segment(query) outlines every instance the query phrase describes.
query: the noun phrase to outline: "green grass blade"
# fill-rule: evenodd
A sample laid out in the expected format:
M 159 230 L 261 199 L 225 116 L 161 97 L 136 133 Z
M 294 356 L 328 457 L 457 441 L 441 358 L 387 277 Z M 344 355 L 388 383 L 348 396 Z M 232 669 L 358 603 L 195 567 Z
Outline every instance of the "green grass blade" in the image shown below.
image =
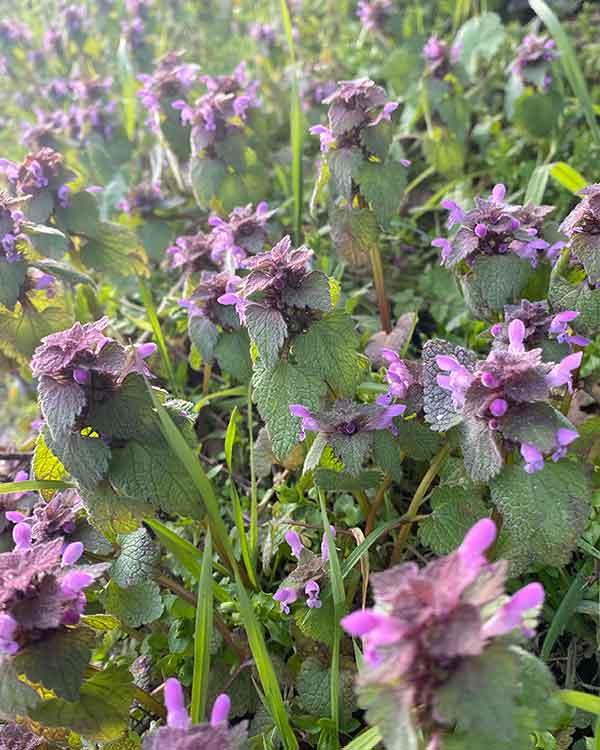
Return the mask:
M 119 43 L 117 54 L 117 67 L 119 82 L 120 80 L 122 102 L 124 118 L 124 125 L 127 136 L 130 141 L 134 140 L 136 127 L 137 91 L 138 86 L 134 72 L 128 54 L 126 40 L 122 37 Z
M 556 162 L 551 166 L 550 173 L 552 177 L 562 186 L 574 194 L 576 194 L 588 184 L 588 181 L 576 170 L 568 164 L 564 162 Z
M 573 581 L 557 610 L 556 611 L 547 633 L 541 651 L 541 658 L 546 660 L 550 657 L 553 647 L 574 613 L 583 596 L 586 579 L 590 574 L 592 566 L 586 563 L 582 567 Z
M 200 579 L 202 571 L 201 560 L 201 556 L 199 550 L 186 540 L 181 537 L 158 520 L 154 519 L 145 519 L 145 523 L 158 538 L 161 543 L 173 556 L 182 566 L 186 568 L 196 580 Z
M 304 124 L 300 96 L 296 58 L 291 19 L 286 0 L 280 0 L 281 13 L 289 51 L 289 61 L 292 68 L 292 82 L 290 92 L 290 143 L 292 154 L 292 179 L 294 206 L 293 217 L 293 233 L 296 244 L 301 243 L 303 188 L 302 151 L 304 132 Z
M 372 727 L 361 734 L 344 747 L 343 750 L 372 750 L 381 744 L 381 735 L 379 729 L 376 727 Z
M 257 618 L 247 593 L 238 575 L 236 574 L 239 607 L 252 655 L 254 659 L 264 693 L 264 697 L 274 722 L 279 731 L 285 750 L 298 750 L 298 743 L 290 724 L 286 707 L 284 703 L 274 667 L 267 649 L 262 628 Z
M 595 141 L 600 146 L 600 128 L 597 122 L 592 102 L 586 82 L 576 57 L 575 51 L 569 38 L 556 15 L 544 0 L 529 0 L 530 7 L 547 27 L 557 45 L 560 55 L 560 61 L 562 65 L 567 79 L 575 95 L 578 99 Z
M 232 454 L 237 432 L 237 422 L 238 410 L 236 406 L 231 413 L 226 433 L 224 447 L 227 466 L 231 474 L 232 469 Z
M 334 607 L 334 617 L 333 640 L 331 654 L 330 677 L 330 691 L 332 718 L 335 729 L 335 747 L 339 747 L 340 711 L 340 644 L 341 634 L 340 621 L 344 614 L 345 606 L 345 594 L 341 567 L 330 525 L 327 512 L 324 493 L 319 492 L 319 499 L 321 515 L 329 552 L 330 576 L 332 595 Z
M 379 538 L 390 530 L 397 526 L 401 518 L 394 518 L 388 522 L 377 527 L 369 534 L 361 544 L 354 548 L 345 560 L 342 566 L 342 578 L 344 579 L 348 576 L 352 569 L 368 551 Z
M 207 531 L 202 559 L 202 570 L 198 586 L 194 641 L 194 663 L 192 684 L 191 717 L 193 724 L 198 724 L 205 718 L 209 684 L 210 652 L 213 628 L 213 598 L 212 575 L 212 542 L 210 531 Z
M 177 385 L 173 368 L 156 310 L 151 293 L 145 280 L 140 278 L 139 283 L 140 295 L 155 337 L 167 374 L 171 388 L 174 394 L 178 394 L 179 390 Z
M 237 386 L 235 387 L 225 389 L 208 394 L 199 400 L 194 407 L 194 411 L 198 412 L 205 406 L 212 401 L 216 399 L 246 395 L 246 386 Z
M 240 548 L 243 560 L 250 582 L 254 588 L 258 588 L 254 568 L 247 537 L 244 523 L 242 509 L 238 493 L 234 485 L 232 483 L 230 490 L 234 513 L 234 518 L 240 542 Z
M 562 690 L 558 692 L 558 697 L 566 704 L 596 715 L 600 715 L 600 697 L 579 691 L 571 690 Z
M 8 494 L 12 493 L 50 489 L 62 490 L 78 486 L 76 484 L 59 480 L 25 480 L 16 482 L 0 483 L 0 494 Z
M 535 168 L 532 173 L 526 189 L 525 198 L 525 203 L 531 202 L 538 205 L 542 203 L 548 180 L 550 173 L 550 167 L 546 163 Z

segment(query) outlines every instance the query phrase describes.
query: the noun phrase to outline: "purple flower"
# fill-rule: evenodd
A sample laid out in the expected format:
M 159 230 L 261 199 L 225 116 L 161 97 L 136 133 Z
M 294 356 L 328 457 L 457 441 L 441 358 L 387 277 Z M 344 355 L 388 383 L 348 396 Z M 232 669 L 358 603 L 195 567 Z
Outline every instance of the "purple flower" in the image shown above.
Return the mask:
M 507 566 L 504 561 L 489 565 L 484 554 L 496 537 L 496 527 L 490 519 L 482 519 L 468 533 L 458 550 L 421 568 L 412 561 L 371 576 L 375 606 L 343 617 L 342 626 L 350 635 L 363 639 L 365 661 L 358 678 L 357 688 L 368 707 L 373 701 L 378 705 L 392 701 L 399 713 L 409 711 L 414 721 L 434 735 L 445 728 L 438 702 L 439 691 L 445 690 L 464 665 L 485 657 L 488 648 L 507 648 L 522 634 L 529 637 L 533 634 L 530 626 L 543 601 L 543 589 L 539 583 L 530 584 L 519 590 L 507 602 L 503 601 Z
M 217 273 L 209 271 L 203 271 L 200 276 L 200 281 L 187 299 L 179 300 L 179 304 L 188 309 L 189 317 L 201 315 L 216 325 L 220 325 L 228 329 L 236 327 L 238 322 L 228 314 L 229 310 L 223 306 L 222 299 L 234 294 L 241 282 L 240 278 L 227 272 Z
M 138 213 L 143 216 L 151 215 L 163 200 L 163 195 L 159 183 L 153 183 L 143 182 L 129 190 L 127 197 L 121 200 L 117 207 L 125 213 Z
M 250 26 L 250 35 L 255 41 L 263 43 L 268 48 L 275 46 L 277 39 L 277 32 L 274 26 L 268 23 L 261 23 L 257 21 Z
M 320 588 L 318 583 L 313 580 L 309 580 L 305 586 L 305 593 L 307 597 L 307 606 L 312 609 L 322 607 L 322 603 L 319 598 Z
M 304 547 L 297 532 L 290 530 L 285 534 L 285 539 L 289 545 L 292 551 L 292 554 L 298 559 L 300 559 L 301 553 Z
M 138 75 L 138 79 L 142 82 L 142 87 L 138 92 L 138 96 L 150 115 L 148 124 L 152 129 L 156 129 L 160 122 L 159 117 L 161 110 L 166 111 L 174 100 L 183 99 L 197 77 L 199 66 L 182 62 L 182 52 L 169 52 L 159 59 L 154 71 L 151 75 L 145 74 Z
M 201 271 L 213 269 L 214 265 L 212 257 L 214 234 L 208 235 L 202 232 L 199 232 L 194 235 L 186 235 L 178 237 L 173 246 L 170 246 L 166 251 L 169 261 L 169 267 L 173 269 L 180 269 L 187 274 L 197 273 Z
M 173 729 L 187 730 L 191 725 L 191 720 L 186 709 L 184 696 L 182 687 L 178 680 L 174 678 L 170 678 L 166 680 L 164 687 L 164 700 L 167 711 L 167 725 Z
M 525 463 L 524 468 L 527 473 L 531 474 L 541 470 L 544 468 L 544 459 L 543 455 L 536 446 L 529 443 L 523 443 L 521 446 L 520 451 Z
M 579 368 L 583 356 L 582 352 L 577 352 L 567 356 L 559 363 L 555 365 L 546 377 L 547 384 L 552 388 L 557 388 L 566 385 L 569 391 L 572 392 L 572 372 Z
M 4 196 L 0 196 L 0 261 L 4 260 L 9 263 L 19 262 L 23 258 L 18 247 L 18 243 L 27 242 L 27 237 L 21 230 L 24 217 L 21 211 L 16 208 L 13 203 Z
M 293 603 L 297 600 L 298 596 L 297 592 L 291 588 L 281 588 L 273 595 L 273 599 L 279 603 L 282 612 L 286 614 L 290 614 L 290 609 L 289 605 Z
M 600 281 L 598 254 L 598 236 L 600 232 L 600 184 L 591 184 L 579 192 L 583 197 L 579 204 L 570 212 L 559 227 L 559 231 L 568 237 L 569 258 L 571 265 L 577 268 L 582 268 L 585 273 L 587 284 L 595 289 Z
M 450 71 L 452 67 L 458 63 L 461 49 L 459 45 L 455 45 L 451 47 L 445 42 L 441 40 L 434 35 L 430 37 L 424 46 L 422 51 L 423 57 L 426 62 L 426 68 L 429 74 L 439 78 L 444 78 Z
M 224 264 L 232 268 L 238 267 L 248 254 L 255 255 L 262 250 L 267 237 L 267 222 L 273 214 L 269 209 L 268 204 L 264 201 L 257 204 L 255 210 L 251 204 L 241 207 L 234 208 L 226 221 L 215 215 L 211 216 L 207 222 L 213 227 L 211 234 L 211 260 L 218 266 Z
M 527 34 L 518 49 L 517 57 L 512 66 L 512 71 L 523 84 L 535 86 L 543 91 L 548 89 L 552 81 L 552 77 L 550 73 L 550 64 L 559 56 L 554 40 L 545 36 L 539 36 L 532 34 Z
M 372 32 L 382 32 L 386 21 L 388 17 L 393 11 L 392 0 L 359 0 L 356 13 L 365 29 Z

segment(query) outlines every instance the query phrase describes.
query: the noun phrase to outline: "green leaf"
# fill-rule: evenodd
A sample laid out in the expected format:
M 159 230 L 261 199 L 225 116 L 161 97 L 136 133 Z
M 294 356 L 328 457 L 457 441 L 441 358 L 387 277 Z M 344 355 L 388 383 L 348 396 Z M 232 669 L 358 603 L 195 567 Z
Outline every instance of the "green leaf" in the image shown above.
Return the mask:
M 501 432 L 504 437 L 516 443 L 529 443 L 534 445 L 543 453 L 548 453 L 557 447 L 555 435 L 557 430 L 563 428 L 574 430 L 572 423 L 558 411 L 546 403 L 536 403 L 519 405 L 511 409 L 509 418 L 502 421 Z
M 10 263 L 4 260 L 0 260 L 0 304 L 12 311 L 19 297 L 22 285 L 24 284 L 27 268 L 27 263 L 20 261 Z
M 69 233 L 92 237 L 97 236 L 100 226 L 100 217 L 97 199 L 93 194 L 84 190 L 71 195 L 69 201 L 68 208 L 56 207 L 56 214 L 59 227 L 66 227 Z
M 391 220 L 397 213 L 406 179 L 407 170 L 399 162 L 390 162 L 383 163 L 365 162 L 356 175 L 356 179 L 359 184 L 361 193 L 371 205 L 379 222 L 384 228 L 388 227 Z
M 331 235 L 337 253 L 353 267 L 362 267 L 368 264 L 371 251 L 378 244 L 379 228 L 375 214 L 369 209 L 354 209 L 349 206 L 332 207 L 330 219 Z
M 373 489 L 378 487 L 381 483 L 384 477 L 383 472 L 376 470 L 366 470 L 359 473 L 357 477 L 345 472 L 339 472 L 331 469 L 323 468 L 317 468 L 314 473 L 314 479 L 317 486 L 326 491 L 331 492 L 353 492 L 362 489 Z
M 511 574 L 516 575 L 537 565 L 552 566 L 561 566 L 567 563 L 585 526 L 589 511 L 591 488 L 587 473 L 581 464 L 563 459 L 557 463 L 547 462 L 542 471 L 527 475 L 521 464 L 507 466 L 490 482 L 491 498 L 503 517 L 503 527 L 496 555 L 509 559 L 511 563 Z
M 77 433 L 62 434 L 56 440 L 49 431 L 45 430 L 44 437 L 49 448 L 59 459 L 67 471 L 83 486 L 92 487 L 106 475 L 108 468 L 111 451 L 99 437 L 84 437 Z
M 113 447 L 110 465 L 110 476 L 112 484 L 118 492 L 137 503 L 142 502 L 149 503 L 166 511 L 198 519 L 202 516 L 203 510 L 202 502 L 192 482 L 185 472 L 181 471 L 180 458 L 170 450 L 168 444 L 158 435 L 154 441 L 141 443 L 132 439 L 122 448 Z
M 489 428 L 486 421 L 478 418 L 468 418 L 458 426 L 459 438 L 465 466 L 470 477 L 474 481 L 486 481 L 498 474 L 503 465 L 503 459 L 496 434 Z
M 65 329 L 72 325 L 72 319 L 66 311 L 57 307 L 47 307 L 42 310 L 36 309 L 30 302 L 26 302 L 13 314 L 0 312 L 0 348 L 23 364 L 28 366 L 31 356 L 43 337 L 52 333 Z
M 204 361 L 208 362 L 212 361 L 216 344 L 218 340 L 219 336 L 218 328 L 214 323 L 204 316 L 198 315 L 191 315 L 188 320 L 188 335 L 192 344 L 197 348 Z
M 551 169 L 550 165 L 544 164 L 535 168 L 531 174 L 527 187 L 525 195 L 524 203 L 533 203 L 540 206 L 543 202 L 543 199 Z
M 396 439 L 397 444 L 400 450 L 413 459 L 419 461 L 428 461 L 438 452 L 440 445 L 440 437 L 426 425 L 414 419 L 406 420 L 400 419 L 395 421 L 398 432 Z
M 198 585 L 194 642 L 194 663 L 192 685 L 191 716 L 192 723 L 196 724 L 201 722 L 205 716 L 209 688 L 210 652 L 213 629 L 213 598 L 212 575 L 212 538 L 208 530 L 205 540 L 205 544 L 202 559 L 202 571 Z
M 286 291 L 285 301 L 286 305 L 301 308 L 308 308 L 328 312 L 332 310 L 332 305 L 329 278 L 323 273 L 319 271 L 311 271 L 304 279 L 298 288 L 291 288 Z
M 525 288 L 536 273 L 529 262 L 509 252 L 505 255 L 493 256 L 481 256 L 476 259 L 470 274 L 460 279 L 466 303 L 473 314 L 484 320 L 492 319 L 496 313 L 503 311 L 505 304 L 518 304 L 522 298 Z
M 354 476 L 358 476 L 367 457 L 370 453 L 372 449 L 373 439 L 373 433 L 369 432 L 358 432 L 353 435 L 349 436 L 338 433 L 333 433 L 328 436 L 328 442 L 335 454 L 344 464 L 345 471 Z
M 76 701 L 80 694 L 80 688 L 85 670 L 88 666 L 96 636 L 89 628 L 79 627 L 75 629 L 59 629 L 42 640 L 33 643 L 20 652 L 14 659 L 17 670 L 25 674 L 30 681 L 41 684 L 52 690 L 59 696 L 69 701 Z
M 419 524 L 418 531 L 419 540 L 422 544 L 430 549 L 437 555 L 445 555 L 456 549 L 462 542 L 468 530 L 479 520 L 489 515 L 489 511 L 477 492 L 449 486 L 441 485 L 433 490 L 428 498 L 431 506 L 431 514 Z
M 80 250 L 81 259 L 85 265 L 101 272 L 112 274 L 117 267 L 123 275 L 143 276 L 148 274 L 147 259 L 136 234 L 122 225 L 106 222 L 102 222 L 94 235 L 89 237 Z
M 403 477 L 403 473 L 400 454 L 401 450 L 400 444 L 397 439 L 393 436 L 389 430 L 377 430 L 373 436 L 373 456 L 374 460 L 383 471 L 391 476 L 397 482 L 401 481 Z
M 214 353 L 220 368 L 226 373 L 230 375 L 236 380 L 242 383 L 246 383 L 250 380 L 252 373 L 252 363 L 250 355 L 250 345 L 249 334 L 245 328 L 241 328 L 233 331 L 222 333 L 219 337 Z
M 576 170 L 568 164 L 564 162 L 555 162 L 550 167 L 550 175 L 561 185 L 575 195 L 581 190 L 588 185 L 588 181 Z
M 359 383 L 364 376 L 368 360 L 356 351 L 359 342 L 352 319 L 342 311 L 336 311 L 312 323 L 308 330 L 295 339 L 293 351 L 299 366 L 305 373 L 322 378 L 338 397 L 349 397 L 353 395 Z
M 171 359 L 162 330 L 153 298 L 151 290 L 144 280 L 140 278 L 139 283 L 140 294 L 149 321 L 168 376 L 172 391 L 177 394 L 179 389 L 175 376 Z
M 563 276 L 558 264 L 552 272 L 548 299 L 554 311 L 574 310 L 580 313 L 573 325 L 577 332 L 589 336 L 595 336 L 600 328 L 600 289 L 590 289 L 587 284 L 573 284 Z
M 135 504 L 117 494 L 107 480 L 97 483 L 93 488 L 81 487 L 80 491 L 88 517 L 89 522 L 104 535 L 111 539 L 116 539 L 117 535 L 122 533 L 126 534 L 135 531 L 139 526 L 144 515 L 151 512 L 151 507 L 144 503 Z
M 29 235 L 33 245 L 38 253 L 44 256 L 58 260 L 69 250 L 69 238 L 56 228 L 37 225 L 31 229 Z
M 54 207 L 54 201 L 51 190 L 47 189 L 43 189 L 33 197 L 32 197 L 23 204 L 23 212 L 27 220 L 37 224 L 45 224 L 52 214 Z
M 94 286 L 94 281 L 90 276 L 74 269 L 67 263 L 57 260 L 48 259 L 44 260 L 40 260 L 30 263 L 30 265 L 41 270 L 46 273 L 52 274 L 71 286 L 78 284 L 86 284 Z
M 386 750 L 419 750 L 419 744 L 415 725 L 408 702 L 398 695 L 398 690 L 391 689 L 387 686 L 374 685 L 361 685 L 358 689 L 358 702 L 360 707 L 365 709 L 368 721 L 378 732 Z
M 282 315 L 278 310 L 256 304 L 249 304 L 246 309 L 246 323 L 251 339 L 256 345 L 259 354 L 266 367 L 270 369 L 274 367 L 287 336 L 288 331 L 286 323 Z
M 182 566 L 188 570 L 195 579 L 199 579 L 202 571 L 200 554 L 199 550 L 190 543 L 163 524 L 155 519 L 147 519 L 145 523 L 156 534 L 160 541 Z
M 596 715 L 600 715 L 600 697 L 579 691 L 571 690 L 560 690 L 558 696 L 562 701 L 568 705 Z
M 46 726 L 63 727 L 80 734 L 91 740 L 104 741 L 117 738 L 127 729 L 130 707 L 133 701 L 134 693 L 131 675 L 126 667 L 111 666 L 101 672 L 97 672 L 82 685 L 78 703 L 71 703 L 60 698 L 45 700 L 32 714 L 32 718 Z
M 110 568 L 110 575 L 113 581 L 121 588 L 127 588 L 147 581 L 153 578 L 156 573 L 160 556 L 159 550 L 152 536 L 146 528 L 142 527 L 133 532 L 119 538 L 120 550 L 119 555 Z
M 557 126 L 563 107 L 563 99 L 557 91 L 542 92 L 533 92 L 528 90 L 514 101 L 514 111 L 513 118 L 516 125 L 534 138 L 546 138 L 551 135 Z
M 319 717 L 331 716 L 331 701 L 330 688 L 331 671 L 317 657 L 311 656 L 302 662 L 296 681 L 296 700 L 301 711 Z M 341 723 L 344 724 L 348 722 L 356 705 L 353 688 L 353 676 L 348 670 L 340 670 L 340 693 Z
M 333 645 L 334 631 L 334 614 L 333 599 L 330 597 L 323 600 L 323 604 L 321 608 L 301 608 L 297 609 L 294 616 L 297 626 L 304 635 L 314 640 L 329 646 Z
M 222 161 L 215 159 L 193 157 L 190 163 L 190 179 L 195 198 L 200 208 L 206 210 L 210 207 L 210 203 L 218 194 L 221 186 L 227 174 L 226 168 Z
M 4 720 L 14 719 L 17 715 L 26 716 L 33 711 L 40 700 L 39 696 L 35 690 L 27 684 L 19 679 L 13 659 L 4 657 L 0 662 L 0 718 Z
M 568 590 L 555 613 L 545 636 L 541 652 L 541 658 L 547 661 L 551 655 L 554 645 L 570 621 L 583 597 L 588 584 L 588 579 L 591 572 L 591 564 L 584 564 L 573 579 Z
M 504 30 L 500 17 L 495 13 L 487 12 L 469 19 L 459 30 L 453 44 L 460 49 L 460 62 L 464 64 L 471 76 L 475 75 L 480 59 L 491 60 L 496 54 L 504 39 Z
M 55 440 L 60 440 L 63 435 L 68 435 L 74 426 L 76 420 L 86 406 L 86 395 L 84 389 L 73 380 L 65 382 L 58 381 L 46 375 L 42 375 L 39 381 L 38 394 L 41 409 L 50 433 Z
M 65 468 L 59 460 L 48 447 L 44 439 L 43 432 L 40 432 L 36 441 L 32 463 L 32 467 L 33 477 L 38 480 L 61 481 L 66 474 Z M 47 490 L 41 492 L 45 499 L 49 500 L 54 492 Z
M 231 413 L 226 433 L 224 447 L 227 466 L 230 472 L 232 471 L 232 459 L 233 447 L 235 443 L 237 430 L 237 426 L 238 410 L 236 406 Z
M 325 385 L 318 376 L 306 372 L 301 368 L 291 364 L 286 360 L 280 360 L 272 370 L 267 370 L 261 362 L 257 362 L 253 378 L 254 398 L 260 413 L 267 426 L 275 455 L 279 459 L 284 459 L 298 441 L 300 419 L 289 414 L 289 404 L 299 403 L 314 411 L 318 410 L 321 397 L 325 395 Z
M 341 148 L 329 152 L 327 159 L 330 173 L 330 183 L 333 189 L 334 197 L 342 197 L 348 201 L 351 200 L 352 177 L 358 174 L 363 161 L 363 156 L 361 150 L 357 148 Z
M 160 428 L 142 376 L 132 373 L 126 377 L 121 386 L 107 395 L 103 400 L 95 403 L 89 417 L 89 423 L 98 433 L 122 440 L 129 440 L 135 438 L 151 441 L 155 438 Z
M 111 581 L 102 596 L 106 611 L 119 619 L 126 627 L 137 628 L 154 621 L 160 617 L 163 612 L 164 607 L 161 597 L 159 585 L 153 581 L 148 581 L 123 589 Z

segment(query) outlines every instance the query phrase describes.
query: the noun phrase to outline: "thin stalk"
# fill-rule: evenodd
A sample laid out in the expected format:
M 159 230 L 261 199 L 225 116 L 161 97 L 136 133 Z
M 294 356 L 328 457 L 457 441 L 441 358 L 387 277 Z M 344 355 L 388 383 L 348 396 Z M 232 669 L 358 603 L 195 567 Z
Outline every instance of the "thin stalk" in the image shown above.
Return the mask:
M 431 484 L 437 475 L 445 459 L 449 453 L 451 447 L 445 443 L 440 449 L 434 458 L 416 490 L 404 518 L 410 522 L 402 527 L 398 535 L 394 549 L 392 561 L 398 563 L 411 530 L 412 523 L 425 499 Z
M 378 241 L 371 246 L 370 256 L 373 278 L 382 329 L 388 334 L 391 330 L 390 305 L 386 293 L 383 267 L 379 245 Z
M 203 396 L 207 396 L 209 392 L 210 384 L 210 380 L 212 369 L 212 364 L 209 362 L 205 362 L 203 368 L 203 384 L 202 388 Z
M 382 504 L 385 497 L 385 493 L 391 485 L 393 481 L 391 477 L 386 474 L 379 488 L 378 489 L 370 508 L 365 527 L 365 536 L 368 536 L 371 532 L 373 530 L 378 510 Z
M 249 457 L 250 461 L 251 495 L 250 524 L 250 556 L 255 566 L 258 547 L 258 504 L 254 446 L 253 425 L 253 416 L 252 393 L 251 386 L 248 387 L 248 400 L 247 404 L 248 418 Z

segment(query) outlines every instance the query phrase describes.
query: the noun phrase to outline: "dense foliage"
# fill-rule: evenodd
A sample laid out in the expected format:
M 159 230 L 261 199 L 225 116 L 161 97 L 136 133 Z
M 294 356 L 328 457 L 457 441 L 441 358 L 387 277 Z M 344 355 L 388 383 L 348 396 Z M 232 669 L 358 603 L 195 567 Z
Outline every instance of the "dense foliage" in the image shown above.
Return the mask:
M 81 4 L 19 2 L 0 21 L 0 66 L 4 94 L 0 140 L 0 477 L 0 750 L 374 750 L 590 750 L 600 747 L 600 583 L 600 240 L 600 154 L 597 4 L 445 0 L 273 1 L 100 0 Z

